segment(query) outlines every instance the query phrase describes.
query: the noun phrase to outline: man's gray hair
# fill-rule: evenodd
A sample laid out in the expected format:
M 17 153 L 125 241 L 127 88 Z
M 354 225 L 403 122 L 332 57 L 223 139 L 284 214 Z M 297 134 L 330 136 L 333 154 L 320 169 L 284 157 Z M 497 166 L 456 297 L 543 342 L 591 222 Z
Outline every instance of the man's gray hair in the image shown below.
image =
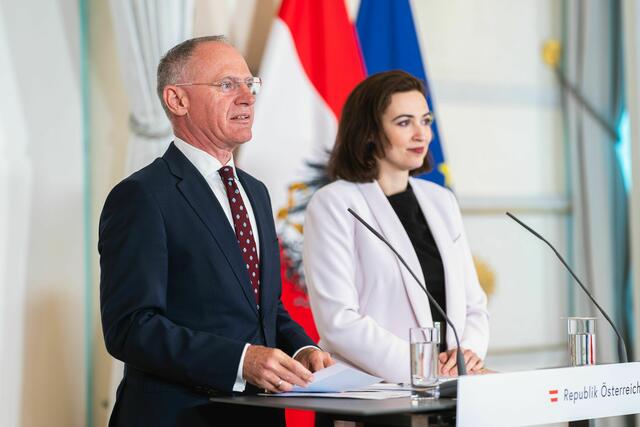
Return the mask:
M 191 57 L 195 49 L 199 44 L 207 42 L 218 42 L 226 44 L 230 44 L 229 40 L 223 35 L 215 35 L 213 36 L 206 36 L 189 39 L 182 42 L 170 49 L 161 59 L 158 65 L 157 72 L 157 93 L 163 108 L 168 117 L 171 118 L 170 112 L 164 102 L 163 93 L 165 86 L 173 84 L 180 83 L 184 76 L 185 66 Z

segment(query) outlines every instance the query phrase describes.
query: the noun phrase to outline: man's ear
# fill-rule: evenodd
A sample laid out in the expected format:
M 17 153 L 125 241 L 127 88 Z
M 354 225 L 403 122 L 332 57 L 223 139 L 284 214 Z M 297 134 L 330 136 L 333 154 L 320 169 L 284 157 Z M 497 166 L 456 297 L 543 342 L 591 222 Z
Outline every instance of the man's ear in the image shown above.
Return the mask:
M 189 100 L 186 91 L 179 87 L 174 85 L 166 85 L 163 90 L 163 98 L 164 102 L 168 109 L 171 113 L 177 116 L 183 116 L 188 114 L 189 104 Z

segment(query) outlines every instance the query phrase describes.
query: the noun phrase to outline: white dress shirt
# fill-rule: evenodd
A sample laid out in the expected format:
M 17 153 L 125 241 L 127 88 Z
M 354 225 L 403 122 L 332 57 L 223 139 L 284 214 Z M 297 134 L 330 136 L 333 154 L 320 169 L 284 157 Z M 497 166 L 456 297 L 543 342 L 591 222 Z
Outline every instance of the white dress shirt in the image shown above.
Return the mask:
M 233 157 L 231 157 L 228 163 L 224 165 L 215 157 L 203 151 L 176 137 L 174 138 L 174 144 L 196 168 L 205 179 L 222 208 L 227 218 L 232 229 L 235 233 L 231 209 L 226 191 L 226 189 L 218 170 L 225 166 L 229 166 L 233 168 L 233 173 L 248 214 L 251 227 L 255 240 L 258 257 L 260 256 L 259 236 L 256 219 L 249 199 L 236 173 Z M 250 344 L 246 343 L 240 359 L 235 384 L 234 382 L 233 391 L 238 392 L 243 392 L 246 386 L 246 381 L 243 377 L 243 372 L 242 368 L 245 355 Z
M 247 194 L 238 178 L 232 156 L 227 164 L 223 164 L 215 157 L 193 146 L 177 137 L 174 137 L 174 144 L 196 168 L 205 179 L 226 215 L 232 229 L 235 233 L 231 209 L 226 191 L 226 189 L 218 170 L 224 166 L 228 166 L 232 167 L 235 179 L 246 208 L 255 240 L 258 257 L 260 257 L 259 235 L 254 212 Z M 238 392 L 243 392 L 246 386 L 246 381 L 243 377 L 243 372 L 242 368 L 246 352 L 250 344 L 246 343 L 240 359 L 235 384 L 234 382 L 233 391 Z M 295 351 L 294 358 L 301 351 L 306 348 L 315 346 L 305 346 Z

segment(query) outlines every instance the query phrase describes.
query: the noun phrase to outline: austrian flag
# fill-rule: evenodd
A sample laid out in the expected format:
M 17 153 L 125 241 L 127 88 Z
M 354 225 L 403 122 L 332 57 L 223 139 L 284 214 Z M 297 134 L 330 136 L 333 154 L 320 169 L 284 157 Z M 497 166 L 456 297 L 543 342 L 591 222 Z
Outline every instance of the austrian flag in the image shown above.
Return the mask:
M 279 216 L 279 239 L 283 249 L 283 303 L 293 318 L 301 324 L 313 339 L 318 340 L 318 335 L 309 309 L 305 286 L 300 273 L 303 209 L 296 209 L 297 205 L 304 206 L 313 191 L 313 184 L 322 173 L 322 168 L 314 168 L 312 164 L 326 162 L 327 154 L 333 145 L 342 106 L 351 90 L 364 78 L 365 73 L 354 26 L 349 20 L 344 0 L 283 0 L 268 39 L 259 74 L 265 84 L 256 102 L 253 138 L 239 154 L 238 165 L 262 180 L 270 191 L 273 205 Z M 313 425 L 313 416 L 287 411 L 287 425 Z
M 356 26 L 349 18 L 344 0 L 283 0 L 270 32 L 258 75 L 262 78 L 264 85 L 256 101 L 253 140 L 243 147 L 236 160 L 238 165 L 264 182 L 270 193 L 277 220 L 282 257 L 282 301 L 292 317 L 301 324 L 312 339 L 319 339 L 308 303 L 301 258 L 302 252 L 304 213 L 307 204 L 314 191 L 327 182 L 325 166 L 334 143 L 343 104 L 351 91 L 367 74 L 392 69 L 404 69 L 427 82 L 409 0 L 361 0 Z M 445 186 L 447 172 L 435 124 L 434 137 L 429 149 L 434 161 L 434 171 L 426 178 Z M 288 426 L 312 425 L 312 416 L 302 419 L 298 413 L 287 411 Z M 433 111 L 432 99 L 427 95 L 427 100 Z

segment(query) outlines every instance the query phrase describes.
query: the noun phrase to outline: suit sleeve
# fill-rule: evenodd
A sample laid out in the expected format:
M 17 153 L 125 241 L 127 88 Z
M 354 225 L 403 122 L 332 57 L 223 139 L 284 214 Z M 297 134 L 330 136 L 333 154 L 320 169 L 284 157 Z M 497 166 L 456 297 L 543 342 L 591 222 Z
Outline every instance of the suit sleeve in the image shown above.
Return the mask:
M 281 349 L 290 356 L 292 356 L 300 349 L 306 346 L 315 346 L 316 344 L 308 336 L 300 325 L 292 319 L 281 301 L 278 302 L 277 324 L 277 347 Z
M 323 341 L 334 351 L 347 362 L 372 374 L 394 382 L 409 381 L 409 345 L 407 340 L 396 335 L 381 325 L 372 317 L 361 312 L 359 292 L 356 283 L 356 268 L 366 269 L 367 265 L 359 265 L 355 234 L 355 222 L 347 212 L 349 194 L 340 194 L 321 190 L 313 196 L 306 212 L 305 222 L 304 259 L 305 274 L 315 321 Z
M 106 200 L 100 221 L 98 246 L 101 266 L 100 295 L 102 325 L 107 349 L 114 357 L 136 368 L 164 379 L 199 388 L 231 391 L 245 343 L 175 324 L 166 317 L 168 293 L 168 256 L 166 231 L 162 212 L 152 195 L 138 181 L 126 180 L 114 188 Z
M 484 359 L 487 351 L 489 338 L 489 314 L 487 308 L 487 300 L 486 295 L 480 285 L 465 231 L 459 206 L 453 193 L 448 191 L 451 202 L 451 212 L 460 234 L 455 244 L 458 255 L 461 261 L 466 300 L 466 313 L 465 326 L 460 338 L 460 343 L 461 347 L 473 350 L 480 358 Z

